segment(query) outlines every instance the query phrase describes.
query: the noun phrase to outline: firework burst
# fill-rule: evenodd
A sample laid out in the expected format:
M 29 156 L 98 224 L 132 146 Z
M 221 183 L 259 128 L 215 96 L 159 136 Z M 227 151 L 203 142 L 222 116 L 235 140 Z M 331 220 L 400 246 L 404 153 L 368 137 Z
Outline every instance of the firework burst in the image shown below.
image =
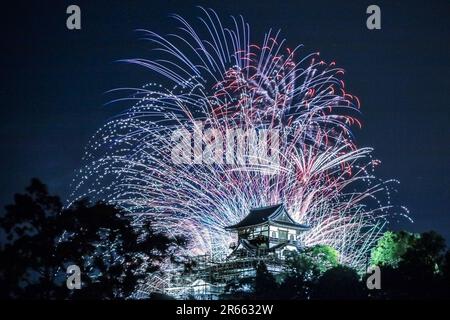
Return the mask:
M 189 237 L 189 244 L 185 251 L 187 255 L 208 254 L 219 257 L 227 253 L 232 237 L 223 228 L 242 219 L 251 208 L 282 203 L 294 219 L 311 226 L 311 230 L 303 234 L 305 245 L 329 244 L 339 251 L 341 262 L 360 269 L 365 265 L 367 254 L 390 217 L 395 214 L 406 215 L 406 209 L 394 207 L 390 201 L 391 187 L 395 181 L 381 181 L 374 176 L 373 168 L 380 163 L 371 157 L 371 149 L 356 147 L 350 128 L 358 125 L 359 100 L 345 91 L 342 69 L 321 60 L 319 53 L 301 54 L 301 46 L 289 49 L 278 32 L 268 31 L 260 43 L 251 42 L 249 25 L 241 18 L 232 18 L 230 27 L 224 27 L 214 11 L 202 9 L 203 13 L 198 30 L 177 14 L 172 17 L 179 23 L 179 33 L 163 36 L 150 31 L 138 30 L 139 34 L 153 46 L 155 56 L 148 59 L 127 59 L 122 61 L 142 66 L 160 75 L 161 82 L 148 84 L 140 88 L 120 88 L 122 98 L 113 101 L 133 101 L 134 105 L 101 128 L 93 137 L 85 155 L 86 164 L 76 178 L 73 199 L 89 196 L 114 203 L 139 219 L 151 219 L 156 230 Z M 174 164 L 170 157 L 174 146 L 172 135 L 179 127 L 203 132 L 214 127 L 222 137 L 230 130 L 275 130 L 280 133 L 276 164 L 257 161 L 258 165 L 247 165 L 252 159 L 244 152 L 235 156 L 245 160 L 239 165 L 218 161 L 208 164 L 198 162 Z

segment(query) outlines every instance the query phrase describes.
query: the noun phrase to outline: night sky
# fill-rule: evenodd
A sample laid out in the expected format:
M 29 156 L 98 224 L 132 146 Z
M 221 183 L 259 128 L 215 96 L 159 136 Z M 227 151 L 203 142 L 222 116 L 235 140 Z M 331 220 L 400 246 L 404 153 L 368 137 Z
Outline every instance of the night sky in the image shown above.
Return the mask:
M 167 16 L 174 12 L 192 20 L 201 14 L 196 5 L 214 8 L 225 21 L 229 15 L 243 15 L 250 24 L 254 41 L 262 40 L 263 33 L 270 28 L 281 29 L 291 48 L 302 42 L 305 53 L 320 51 L 323 59 L 344 68 L 347 90 L 361 99 L 363 129 L 354 129 L 358 145 L 375 147 L 375 157 L 383 161 L 376 174 L 384 179 L 395 178 L 401 181 L 394 203 L 408 206 L 415 223 L 394 223 L 393 227 L 420 232 L 434 229 L 450 240 L 450 213 L 449 209 L 450 169 L 449 81 L 450 73 L 450 1 L 391 1 L 324 1 L 320 0 L 308 1 L 168 1 L 75 1 L 28 2 L 16 1 L 9 5 L 2 4 L 3 19 L 1 61 L 1 142 L 0 203 L 2 207 L 12 201 L 14 192 L 22 191 L 32 177 L 38 177 L 64 199 L 68 195 L 74 171 L 80 167 L 83 150 L 90 136 L 112 116 L 124 109 L 126 105 L 104 106 L 111 98 L 105 91 L 119 87 L 136 87 L 156 79 L 154 74 L 144 68 L 115 62 L 123 58 L 146 57 L 150 45 L 138 40 L 134 29 L 144 28 L 163 33 L 173 32 L 174 22 Z M 70 31 L 66 28 L 66 7 L 71 4 L 80 5 L 82 14 L 82 30 Z M 373 31 L 366 29 L 366 7 L 374 3 L 381 7 L 382 29 Z

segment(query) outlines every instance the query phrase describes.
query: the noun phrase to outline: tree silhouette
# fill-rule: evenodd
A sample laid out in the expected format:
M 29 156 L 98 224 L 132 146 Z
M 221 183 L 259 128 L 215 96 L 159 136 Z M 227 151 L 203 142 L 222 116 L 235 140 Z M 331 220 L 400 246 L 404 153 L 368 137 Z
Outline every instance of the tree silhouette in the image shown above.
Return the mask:
M 5 207 L 5 214 L 1 217 L 0 226 L 5 237 L 0 249 L 0 298 L 61 299 L 122 299 L 132 297 L 137 288 L 146 282 L 148 276 L 159 269 L 159 263 L 169 258 L 174 262 L 184 260 L 178 254 L 178 249 L 186 244 L 183 238 L 167 236 L 153 231 L 150 221 L 145 219 L 137 221 L 129 217 L 112 205 L 100 202 L 92 204 L 86 199 L 75 202 L 70 208 L 63 208 L 59 197 L 49 194 L 46 186 L 37 179 L 32 179 L 25 192 L 14 196 L 14 203 Z M 228 284 L 227 291 L 235 298 L 276 299 L 359 299 L 368 297 L 372 299 L 417 299 L 448 298 L 450 294 L 450 250 L 446 249 L 444 237 L 432 231 L 419 234 L 387 231 L 380 239 L 371 256 L 371 262 L 379 265 L 381 270 L 381 290 L 366 290 L 364 285 L 367 276 L 358 275 L 355 270 L 338 264 L 339 258 L 338 252 L 329 246 L 322 245 L 306 248 L 299 253 L 291 252 L 286 257 L 280 286 L 263 261 L 255 265 L 256 273 L 254 277 L 236 279 Z M 80 267 L 82 286 L 81 290 L 70 290 L 66 287 L 67 267 L 74 264 Z M 165 296 L 152 295 L 153 298 L 169 298 Z
M 75 264 L 81 267 L 87 276 L 84 281 L 85 289 L 73 291 L 73 297 L 80 298 L 124 298 L 129 297 L 140 283 L 144 282 L 147 276 L 159 269 L 154 262 L 159 262 L 171 255 L 176 245 L 182 244 L 183 240 L 178 238 L 169 238 L 161 234 L 154 234 L 148 221 L 144 220 L 138 225 L 133 224 L 133 220 L 126 218 L 116 207 L 102 203 L 91 205 L 85 201 L 81 201 L 65 211 L 61 218 L 61 228 L 65 231 L 64 238 L 56 247 L 57 256 L 62 263 L 63 271 L 69 264 Z
M 404 282 L 402 284 L 403 290 L 407 292 L 408 297 L 413 298 L 435 298 L 439 293 L 441 285 L 441 268 L 444 257 L 446 245 L 445 244 L 445 239 L 434 231 L 423 233 L 405 253 L 402 260 L 399 264 L 398 270 Z
M 441 291 L 442 296 L 446 297 L 450 297 L 450 250 L 447 250 L 447 251 L 444 257 L 442 265 L 442 293 Z
M 312 289 L 321 275 L 329 269 L 338 265 L 339 257 L 337 251 L 332 247 L 325 245 L 318 245 L 311 247 L 305 248 L 301 253 L 291 252 L 286 256 L 284 278 L 281 287 L 280 294 L 287 299 L 309 299 Z
M 275 298 L 277 293 L 278 285 L 273 275 L 268 270 L 266 265 L 263 261 L 259 261 L 256 267 L 256 274 L 254 282 L 254 297 L 261 299 L 266 299 Z
M 382 290 L 370 292 L 370 296 L 377 299 L 426 299 L 448 297 L 449 283 L 446 279 L 446 260 L 445 249 L 446 247 L 444 238 L 433 231 L 423 233 L 419 235 L 408 235 L 407 246 L 405 246 L 405 232 L 400 232 L 396 234 L 391 232 L 394 235 L 390 243 L 390 247 L 395 248 L 404 247 L 400 252 L 398 249 L 394 259 L 384 259 L 380 267 Z M 381 247 L 377 247 L 373 250 L 377 251 Z
M 171 238 L 152 231 L 149 220 L 143 220 L 138 223 L 126 216 L 114 206 L 103 203 L 90 204 L 86 199 L 77 202 L 64 210 L 58 197 L 49 195 L 46 187 L 35 178 L 24 194 L 16 195 L 14 204 L 6 206 L 6 214 L 0 224 L 7 236 L 7 242 L 0 252 L 1 260 L 13 262 L 4 266 L 0 272 L 1 296 L 9 298 L 80 298 L 113 299 L 130 297 L 140 283 L 144 282 L 147 276 L 158 269 L 158 262 L 173 257 L 178 246 L 186 244 L 183 238 Z M 81 268 L 82 290 L 68 290 L 66 286 L 66 268 L 74 264 Z
M 403 256 L 406 252 L 414 243 L 418 236 L 408 232 L 402 231 L 398 232 L 386 231 L 378 241 L 377 244 L 371 253 L 371 265 L 384 266 L 388 266 L 397 267 Z
M 344 266 L 337 266 L 326 271 L 319 279 L 313 291 L 312 296 L 313 299 L 361 299 L 365 298 L 364 289 L 363 285 L 359 278 L 359 276 L 354 269 Z
M 14 199 L 14 204 L 5 207 L 6 213 L 2 218 L 0 224 L 6 235 L 6 241 L 0 253 L 0 259 L 4 265 L 0 271 L 0 279 L 1 297 L 24 298 L 47 298 L 52 294 L 53 282 L 53 276 L 56 264 L 53 250 L 56 238 L 60 231 L 56 229 L 55 221 L 63 208 L 58 196 L 49 195 L 46 186 L 36 179 L 32 179 L 24 194 L 15 194 Z

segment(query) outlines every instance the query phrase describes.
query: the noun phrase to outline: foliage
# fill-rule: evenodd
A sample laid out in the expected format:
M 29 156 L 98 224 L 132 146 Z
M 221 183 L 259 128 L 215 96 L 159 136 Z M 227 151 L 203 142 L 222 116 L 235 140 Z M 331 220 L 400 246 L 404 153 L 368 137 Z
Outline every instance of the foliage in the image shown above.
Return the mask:
M 277 292 L 278 285 L 273 275 L 268 270 L 266 264 L 261 260 L 257 265 L 256 270 L 256 274 L 254 282 L 254 287 L 253 294 L 258 298 L 275 298 L 274 293 Z
M 360 299 L 364 298 L 364 288 L 359 276 L 355 270 L 349 267 L 343 266 L 336 266 L 324 272 L 318 280 L 312 294 L 312 299 Z
M 334 249 L 327 246 L 318 246 L 304 249 L 301 253 L 292 252 L 286 256 L 285 265 L 282 280 L 279 286 L 274 285 L 272 281 L 259 281 L 258 293 L 248 294 L 246 298 L 259 297 L 262 291 L 270 292 L 272 297 L 283 299 L 397 299 L 432 299 L 448 297 L 450 293 L 450 250 L 445 251 L 446 247 L 444 239 L 435 232 L 426 232 L 419 235 L 402 232 L 386 232 L 380 240 L 372 257 L 380 262 L 381 282 L 381 289 L 369 290 L 366 285 L 368 275 L 361 276 L 353 269 L 347 266 L 339 265 L 339 255 Z M 267 277 L 266 271 L 262 269 L 261 274 Z
M 402 257 L 399 267 L 404 268 L 412 268 L 425 274 L 435 274 L 440 272 L 440 266 L 444 258 L 445 251 L 446 247 L 445 240 L 442 236 L 433 231 L 421 233 L 420 238 L 415 239 L 412 245 L 408 249 Z
M 184 239 L 172 238 L 153 232 L 148 221 L 144 220 L 138 224 L 124 215 L 114 206 L 102 203 L 91 204 L 86 200 L 79 201 L 69 208 L 63 209 L 58 197 L 49 195 L 46 187 L 38 179 L 33 179 L 25 194 L 16 194 L 14 204 L 6 206 L 6 213 L 1 222 L 0 226 L 5 232 L 7 241 L 0 251 L 1 262 L 13 261 L 1 267 L 0 274 L 1 297 L 8 298 L 99 298 L 106 299 L 130 297 L 136 288 L 152 272 L 157 271 L 159 262 L 174 255 L 178 246 L 185 244 Z M 82 290 L 67 290 L 65 281 L 67 277 L 66 272 L 67 266 L 77 264 L 81 270 Z
M 312 247 L 306 248 L 300 253 L 293 251 L 287 255 L 286 260 L 285 275 L 295 275 L 310 280 L 318 277 L 327 270 L 338 265 L 339 261 L 339 253 L 333 248 L 326 245 L 317 245 Z
M 131 297 L 136 288 L 147 280 L 148 275 L 159 269 L 159 264 L 166 259 L 179 260 L 178 248 L 185 245 L 185 239 L 170 237 L 154 232 L 148 219 L 137 222 L 127 217 L 115 207 L 104 203 L 91 204 L 87 199 L 76 202 L 69 208 L 63 208 L 59 197 L 49 194 L 46 186 L 34 178 L 23 194 L 16 194 L 13 204 L 6 206 L 6 211 L 0 222 L 0 227 L 5 235 L 5 240 L 0 249 L 0 298 L 25 298 L 40 299 L 73 298 L 121 299 Z M 366 275 L 361 279 L 354 269 L 339 264 L 339 253 L 325 244 L 307 248 L 299 253 L 291 252 L 286 256 L 284 272 L 278 282 L 262 261 L 255 265 L 256 276 L 237 279 L 227 284 L 228 298 L 287 299 L 431 299 L 448 297 L 450 293 L 450 250 L 446 250 L 445 238 L 432 231 L 416 235 L 405 232 L 386 231 L 372 252 L 371 262 L 379 265 L 381 272 L 381 290 L 365 290 Z M 65 285 L 67 265 L 77 264 L 82 270 L 82 290 L 68 290 Z M 168 297 L 152 296 L 156 299 Z
M 383 260 L 388 263 L 381 264 L 382 290 L 371 292 L 369 296 L 380 299 L 429 299 L 446 297 L 449 291 L 450 285 L 448 281 L 448 268 L 446 264 L 446 247 L 444 238 L 435 232 L 431 231 L 417 235 L 407 241 L 408 244 L 406 250 L 398 251 L 396 255 L 390 255 L 395 258 Z M 398 248 L 405 245 L 405 232 L 393 233 L 393 240 L 391 243 L 391 248 Z
M 339 255 L 335 249 L 326 245 L 317 245 L 312 247 L 304 249 L 301 253 L 291 252 L 287 255 L 285 264 L 284 279 L 281 285 L 281 295 L 287 298 L 304 299 L 309 298 L 312 288 L 319 277 L 327 270 L 338 265 Z
M 324 273 L 324 272 L 333 267 L 338 266 L 339 262 L 339 254 L 337 250 L 330 246 L 326 245 L 316 245 L 305 249 L 304 254 L 310 258 L 314 266 L 320 274 Z
M 388 266 L 397 267 L 403 256 L 406 252 L 413 244 L 415 240 L 418 236 L 404 231 L 398 232 L 386 231 L 383 235 L 378 241 L 377 244 L 371 253 L 371 265 Z

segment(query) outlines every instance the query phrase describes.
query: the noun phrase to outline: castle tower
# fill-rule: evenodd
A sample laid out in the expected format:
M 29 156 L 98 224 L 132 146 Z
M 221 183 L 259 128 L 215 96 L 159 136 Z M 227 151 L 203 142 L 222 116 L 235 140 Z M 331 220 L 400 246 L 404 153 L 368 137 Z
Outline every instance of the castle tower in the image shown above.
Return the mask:
M 256 208 L 251 210 L 247 216 L 239 222 L 233 225 L 225 227 L 226 230 L 232 231 L 237 233 L 238 243 L 232 246 L 233 251 L 229 257 L 248 256 L 255 256 L 274 255 L 283 260 L 286 250 L 300 250 L 302 246 L 300 239 L 300 234 L 310 229 L 310 227 L 296 222 L 293 219 L 287 212 L 282 204 L 276 204 L 278 205 Z

